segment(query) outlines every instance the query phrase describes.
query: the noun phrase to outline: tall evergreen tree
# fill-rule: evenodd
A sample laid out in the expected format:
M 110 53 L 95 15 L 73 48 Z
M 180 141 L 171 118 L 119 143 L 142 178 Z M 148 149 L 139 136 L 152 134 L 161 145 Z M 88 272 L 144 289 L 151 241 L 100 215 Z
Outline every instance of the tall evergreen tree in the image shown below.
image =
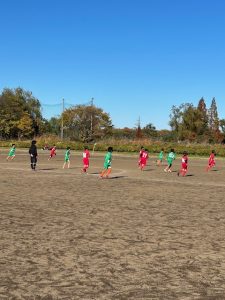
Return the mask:
M 140 117 L 139 117 L 137 125 L 136 138 L 139 138 L 137 139 L 142 138 L 142 134 L 141 125 Z
M 208 121 L 210 133 L 211 139 L 212 140 L 215 142 L 219 141 L 220 137 L 220 129 L 219 131 L 220 121 L 218 115 L 217 106 L 215 96 L 212 100 L 210 108 L 208 112 Z
M 208 113 L 204 98 L 202 97 L 199 101 L 197 108 L 200 113 L 199 125 L 198 132 L 201 135 L 207 134 L 208 128 Z
M 208 112 L 208 122 L 210 131 L 214 132 L 219 131 L 219 123 L 220 125 L 218 114 L 216 101 L 215 96 L 212 100 L 210 108 Z

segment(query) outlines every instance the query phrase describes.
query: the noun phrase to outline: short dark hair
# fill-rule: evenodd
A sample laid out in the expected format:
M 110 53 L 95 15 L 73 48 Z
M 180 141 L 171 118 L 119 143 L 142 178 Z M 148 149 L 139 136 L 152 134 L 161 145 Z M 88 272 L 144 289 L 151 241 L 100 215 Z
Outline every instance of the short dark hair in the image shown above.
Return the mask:
M 108 147 L 108 152 L 113 152 L 113 147 L 109 146 L 111 147 Z

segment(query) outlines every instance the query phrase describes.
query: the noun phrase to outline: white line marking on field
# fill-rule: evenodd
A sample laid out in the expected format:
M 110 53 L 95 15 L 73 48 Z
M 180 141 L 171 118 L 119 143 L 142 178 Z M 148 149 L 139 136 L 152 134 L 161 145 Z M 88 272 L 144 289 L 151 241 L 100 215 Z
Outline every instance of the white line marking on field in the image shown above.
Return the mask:
M 127 174 L 126 175 L 125 177 L 131 180 L 135 180 L 148 181 L 153 183 L 172 184 L 181 184 L 187 186 L 196 186 L 219 187 L 225 187 L 225 183 L 219 183 L 203 182 L 197 181 L 199 182 L 192 182 L 186 181 L 187 178 L 180 177 L 179 179 L 176 177 L 171 177 L 170 179 L 166 180 L 167 179 L 153 178 L 148 176 L 142 177 L 137 176 L 131 172 L 127 170 L 121 169 L 113 169 L 112 173 L 111 173 L 109 178 L 123 177 L 123 175 L 123 174 Z M 79 176 L 86 175 L 98 177 L 100 172 L 92 173 L 82 174 L 80 170 L 81 168 L 79 167 L 67 169 L 55 168 L 51 169 L 50 167 L 45 165 L 46 169 L 41 169 L 39 165 L 36 170 L 37 171 L 34 171 L 28 167 L 27 168 L 13 167 L 5 167 L 5 164 L 0 164 L 0 168 L 1 170 L 18 171 L 23 171 L 27 172 L 40 174 L 48 176 L 51 174 L 51 176 L 61 176 L 59 177 L 66 176 Z M 98 170 L 100 169 L 96 168 L 94 168 Z M 207 174 L 204 175 L 207 176 Z

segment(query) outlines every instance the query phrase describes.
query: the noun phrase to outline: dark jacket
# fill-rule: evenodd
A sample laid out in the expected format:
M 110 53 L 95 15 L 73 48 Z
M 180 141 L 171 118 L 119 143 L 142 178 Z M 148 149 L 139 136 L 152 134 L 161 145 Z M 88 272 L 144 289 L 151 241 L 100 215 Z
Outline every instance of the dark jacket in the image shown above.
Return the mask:
M 30 148 L 29 149 L 29 154 L 31 155 L 32 153 L 33 156 L 37 156 L 37 148 L 35 144 L 32 144 Z

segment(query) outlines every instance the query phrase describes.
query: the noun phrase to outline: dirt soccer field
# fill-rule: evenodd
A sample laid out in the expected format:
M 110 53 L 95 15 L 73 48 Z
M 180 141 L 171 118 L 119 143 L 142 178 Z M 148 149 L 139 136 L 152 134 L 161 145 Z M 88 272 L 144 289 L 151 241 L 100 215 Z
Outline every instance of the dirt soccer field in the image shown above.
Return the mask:
M 40 151 L 37 171 L 30 170 L 27 152 L 17 150 L 17 155 L 14 161 L 6 162 L 6 151 L 0 150 L 0 224 L 1 228 L 0 249 L 0 299 L 55 299 L 83 299 L 87 300 L 134 299 L 145 299 L 214 300 L 225 299 L 225 161 L 218 159 L 216 169 L 205 173 L 206 159 L 190 159 L 188 176 L 184 178 L 177 176 L 176 172 L 180 165 L 180 157 L 176 160 L 172 174 L 163 172 L 163 167 L 155 167 L 155 160 L 151 156 L 146 170 L 142 172 L 137 168 L 137 157 L 114 155 L 112 164 L 113 170 L 111 179 L 97 179 L 103 164 L 103 155 L 96 154 L 91 158 L 89 174 L 81 174 L 81 154 L 71 152 L 71 169 L 62 169 L 63 161 L 63 152 L 58 152 L 56 157 L 48 161 L 48 152 Z

